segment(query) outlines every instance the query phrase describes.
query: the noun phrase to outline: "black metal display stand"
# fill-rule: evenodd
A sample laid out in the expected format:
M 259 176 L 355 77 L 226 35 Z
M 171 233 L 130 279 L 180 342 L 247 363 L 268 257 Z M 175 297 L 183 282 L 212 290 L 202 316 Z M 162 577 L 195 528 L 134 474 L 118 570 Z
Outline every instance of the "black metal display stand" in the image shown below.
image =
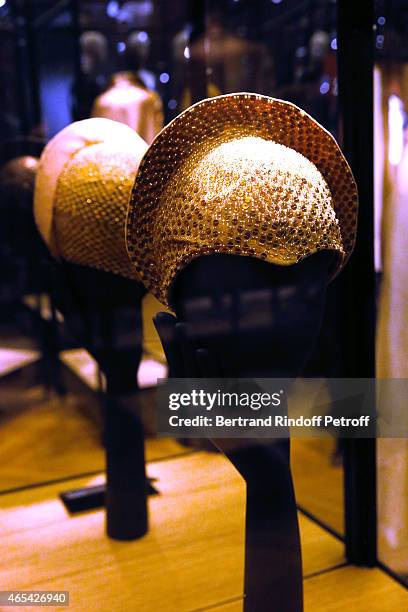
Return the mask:
M 343 138 L 342 147 L 350 164 L 358 186 L 360 204 L 359 209 L 357 240 L 353 255 L 340 280 L 342 300 L 341 317 L 342 358 L 343 376 L 354 378 L 375 378 L 375 283 L 374 260 L 373 151 L 373 65 L 374 45 L 373 41 L 374 3 L 370 0 L 354 3 L 347 0 L 338 0 L 338 73 L 340 110 Z M 359 440 L 345 440 L 344 451 L 345 504 L 346 529 L 345 534 L 347 560 L 357 565 L 373 566 L 376 562 L 376 439 Z M 375 404 L 373 398 L 371 415 L 375 415 Z
M 148 530 L 147 499 L 150 484 L 146 481 L 143 428 L 139 415 L 127 410 L 123 399 L 130 394 L 137 392 L 136 374 L 142 351 L 142 332 L 140 312 L 141 299 L 146 292 L 142 285 L 109 273 L 66 263 L 57 263 L 49 261 L 53 302 L 64 315 L 66 324 L 73 334 L 95 359 L 106 379 L 106 389 L 101 395 L 104 412 L 104 440 L 106 451 L 106 490 L 92 488 L 66 492 L 60 496 L 72 512 L 98 507 L 101 503 L 106 502 L 107 534 L 114 539 L 129 540 L 141 537 Z M 126 334 L 125 345 L 117 333 L 115 325 L 129 308 L 134 322 L 134 330 Z

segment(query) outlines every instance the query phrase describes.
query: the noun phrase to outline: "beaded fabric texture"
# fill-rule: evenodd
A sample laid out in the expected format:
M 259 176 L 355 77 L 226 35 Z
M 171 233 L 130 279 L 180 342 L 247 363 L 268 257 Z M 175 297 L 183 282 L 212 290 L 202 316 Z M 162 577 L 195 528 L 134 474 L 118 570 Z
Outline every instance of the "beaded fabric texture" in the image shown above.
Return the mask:
M 139 161 L 132 152 L 121 149 L 118 144 L 111 146 L 105 142 L 83 148 L 66 164 L 58 180 L 55 198 L 54 223 L 57 250 L 60 257 L 70 262 L 115 273 L 139 281 L 135 268 L 131 265 L 125 246 L 125 221 L 127 208 Z
M 55 195 L 60 174 L 67 163 L 72 159 L 75 154 L 86 147 L 101 143 L 112 145 L 116 143 L 132 151 L 139 162 L 148 148 L 142 138 L 126 125 L 103 118 L 93 118 L 72 123 L 56 134 L 48 143 L 42 153 L 35 182 L 34 203 L 34 216 L 37 227 L 45 243 L 54 257 L 59 258 L 55 243 L 54 222 Z
M 65 128 L 50 141 L 42 154 L 36 180 L 34 203 L 35 220 L 40 233 L 51 253 L 55 258 L 117 274 L 140 281 L 134 267 L 130 263 L 125 246 L 125 225 L 126 213 L 133 183 L 141 160 L 148 147 L 144 140 L 126 125 L 103 118 L 93 118 L 73 123 Z
M 223 253 L 256 257 L 280 265 L 293 264 L 318 251 L 328 249 L 337 253 L 335 275 L 344 266 L 354 246 L 358 203 L 357 190 L 350 168 L 332 136 L 306 113 L 291 103 L 255 94 L 240 93 L 221 96 L 200 102 L 186 110 L 162 130 L 148 150 L 141 163 L 130 201 L 126 226 L 126 236 L 128 253 L 140 277 L 149 290 L 164 304 L 170 305 L 171 286 L 180 270 L 197 257 L 214 253 Z

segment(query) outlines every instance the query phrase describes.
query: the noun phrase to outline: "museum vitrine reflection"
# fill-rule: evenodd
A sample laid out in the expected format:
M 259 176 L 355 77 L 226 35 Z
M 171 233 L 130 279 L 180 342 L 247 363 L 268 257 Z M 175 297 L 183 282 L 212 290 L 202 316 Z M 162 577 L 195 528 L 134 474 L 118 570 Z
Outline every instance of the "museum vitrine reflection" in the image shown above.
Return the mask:
M 377 351 L 377 377 L 388 379 L 406 379 L 408 374 L 407 297 L 407 277 L 408 269 L 405 256 L 408 232 L 407 201 L 408 151 L 407 146 L 408 78 L 408 8 L 405 2 L 396 0 L 376 1 L 376 13 L 374 91 L 375 185 L 376 239 L 376 267 L 378 290 Z M 378 439 L 377 445 L 378 553 L 380 561 L 404 580 L 408 580 L 408 536 L 407 527 L 408 505 L 408 443 L 406 438 Z M 406 397 L 397 409 L 406 410 Z M 395 393 L 391 400 L 395 402 Z

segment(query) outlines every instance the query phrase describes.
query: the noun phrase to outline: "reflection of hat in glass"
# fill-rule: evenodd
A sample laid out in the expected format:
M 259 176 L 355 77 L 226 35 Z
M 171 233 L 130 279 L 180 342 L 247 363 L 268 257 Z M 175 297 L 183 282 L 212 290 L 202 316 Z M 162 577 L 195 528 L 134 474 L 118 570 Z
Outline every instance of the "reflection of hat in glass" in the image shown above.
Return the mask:
M 220 96 L 200 102 L 185 111 L 162 130 L 151 145 L 140 166 L 131 197 L 127 220 L 126 237 L 129 255 L 145 285 L 162 302 L 168 304 L 171 285 L 179 271 L 195 258 L 207 254 L 221 253 L 251 256 L 282 265 L 293 264 L 320 250 L 332 250 L 337 254 L 333 277 L 343 267 L 354 246 L 357 215 L 357 189 L 351 171 L 334 138 L 306 113 L 291 103 L 254 94 L 241 93 Z
M 70 262 L 119 274 L 126 277 L 138 278 L 134 268 L 130 264 L 126 250 L 124 229 L 126 212 L 133 182 L 141 159 L 148 146 L 130 127 L 107 119 L 94 118 L 72 124 L 56 135 L 49 143 L 42 154 L 36 182 L 34 205 L 35 219 L 40 232 L 53 255 Z

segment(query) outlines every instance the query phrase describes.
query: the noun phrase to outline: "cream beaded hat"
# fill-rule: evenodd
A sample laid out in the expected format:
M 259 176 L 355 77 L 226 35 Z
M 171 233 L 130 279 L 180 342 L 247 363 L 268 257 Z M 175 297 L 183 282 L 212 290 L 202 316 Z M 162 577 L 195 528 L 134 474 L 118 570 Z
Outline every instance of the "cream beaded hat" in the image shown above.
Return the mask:
M 36 180 L 34 203 L 35 219 L 40 233 L 54 256 L 75 263 L 115 273 L 139 280 L 136 271 L 130 264 L 125 245 L 125 217 L 132 186 L 142 157 L 148 146 L 129 126 L 103 118 L 94 118 L 71 124 L 56 135 L 47 145 L 41 157 Z

